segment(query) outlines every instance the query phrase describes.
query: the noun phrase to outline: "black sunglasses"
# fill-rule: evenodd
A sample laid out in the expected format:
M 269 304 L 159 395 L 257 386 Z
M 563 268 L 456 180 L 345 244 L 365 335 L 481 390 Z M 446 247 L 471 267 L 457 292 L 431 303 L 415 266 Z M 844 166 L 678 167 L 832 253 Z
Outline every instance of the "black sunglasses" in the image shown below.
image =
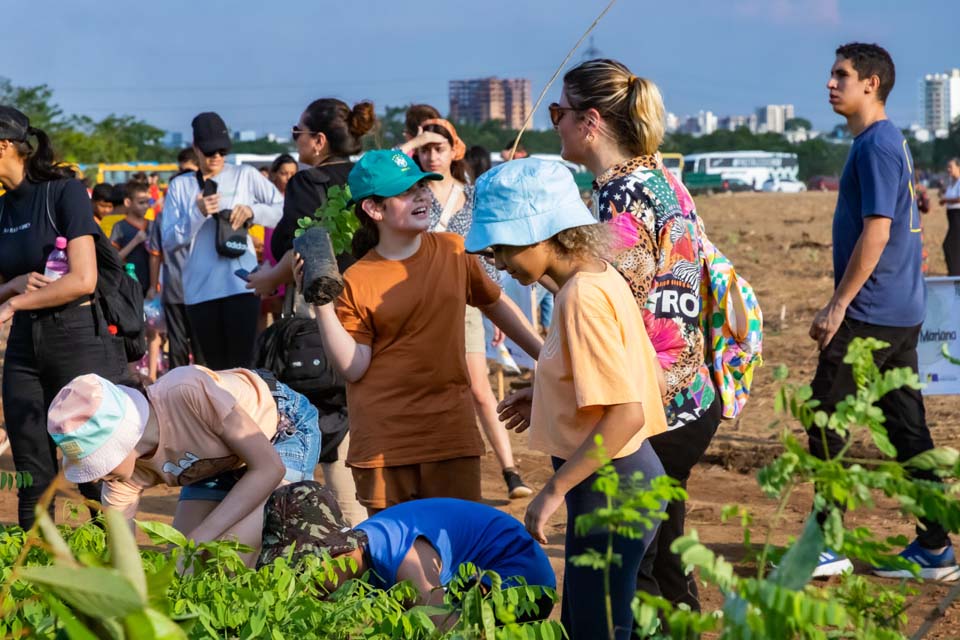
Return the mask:
M 204 152 L 203 155 L 207 157 L 213 157 L 218 156 L 225 157 L 229 154 L 229 149 L 217 149 L 210 152 Z
M 291 131 L 293 140 L 295 141 L 298 140 L 299 136 L 304 134 L 309 135 L 316 135 L 321 132 L 312 131 L 300 128 L 298 124 L 292 127 Z
M 577 111 L 581 110 L 571 107 L 562 107 L 559 103 L 553 102 L 548 107 L 551 122 L 554 127 L 558 126 L 566 111 Z

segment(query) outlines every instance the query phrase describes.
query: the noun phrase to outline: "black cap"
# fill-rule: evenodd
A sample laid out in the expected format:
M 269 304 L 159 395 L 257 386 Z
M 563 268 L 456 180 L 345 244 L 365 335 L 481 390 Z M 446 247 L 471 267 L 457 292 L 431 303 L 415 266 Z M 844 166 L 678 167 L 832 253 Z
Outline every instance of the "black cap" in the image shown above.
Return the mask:
M 204 112 L 197 115 L 192 121 L 193 137 L 193 144 L 206 155 L 218 150 L 229 150 L 231 146 L 231 141 L 227 127 L 222 118 L 216 112 Z
M 28 135 L 30 126 L 28 118 L 21 112 L 12 106 L 0 105 L 0 139 L 16 141 L 21 142 L 26 140 Z

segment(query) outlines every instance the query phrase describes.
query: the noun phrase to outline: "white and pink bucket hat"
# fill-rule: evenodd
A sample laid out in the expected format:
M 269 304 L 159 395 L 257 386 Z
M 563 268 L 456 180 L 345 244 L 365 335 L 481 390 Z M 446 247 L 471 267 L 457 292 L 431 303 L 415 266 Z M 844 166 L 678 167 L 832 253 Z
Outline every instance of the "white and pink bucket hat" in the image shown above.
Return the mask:
M 48 433 L 63 453 L 64 472 L 67 479 L 74 483 L 90 482 L 101 478 L 113 471 L 133 450 L 144 432 L 149 415 L 149 404 L 144 395 L 134 389 L 114 384 L 95 374 L 87 374 L 75 378 L 60 391 L 54 399 L 48 412 Z

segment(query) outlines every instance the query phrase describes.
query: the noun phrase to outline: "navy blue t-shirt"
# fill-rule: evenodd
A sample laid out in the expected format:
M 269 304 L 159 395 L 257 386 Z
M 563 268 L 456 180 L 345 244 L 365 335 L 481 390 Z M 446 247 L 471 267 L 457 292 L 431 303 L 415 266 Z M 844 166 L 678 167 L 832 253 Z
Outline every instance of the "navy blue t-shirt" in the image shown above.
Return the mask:
M 875 269 L 849 306 L 846 317 L 876 325 L 900 327 L 912 327 L 922 323 L 925 315 L 926 291 L 922 273 L 922 250 L 920 222 L 912 181 L 913 163 L 907 143 L 899 130 L 888 120 L 881 120 L 871 125 L 858 135 L 853 143 L 841 177 L 839 194 L 833 224 L 835 286 L 839 285 L 864 227 L 864 217 L 881 216 L 891 219 L 890 238 Z
M 521 575 L 528 584 L 556 588 L 556 578 L 548 559 L 539 544 L 531 538 L 521 523 L 508 514 L 483 504 L 450 498 L 429 498 L 402 503 L 383 510 L 355 527 L 365 533 L 368 539 L 367 551 L 371 561 L 373 573 L 372 582 L 384 589 L 396 583 L 397 569 L 417 538 L 422 537 L 434 547 L 441 559 L 440 581 L 443 587 L 452 580 L 461 564 L 471 562 L 480 569 L 496 571 L 505 581 L 504 587 L 516 584 L 507 580 Z
M 57 236 L 63 236 L 69 241 L 86 235 L 100 236 L 100 229 L 95 220 L 90 199 L 82 183 L 74 179 L 35 183 L 25 178 L 19 186 L 0 197 L 0 277 L 7 282 L 20 275 L 36 272 L 43 273 L 46 261 L 54 246 Z

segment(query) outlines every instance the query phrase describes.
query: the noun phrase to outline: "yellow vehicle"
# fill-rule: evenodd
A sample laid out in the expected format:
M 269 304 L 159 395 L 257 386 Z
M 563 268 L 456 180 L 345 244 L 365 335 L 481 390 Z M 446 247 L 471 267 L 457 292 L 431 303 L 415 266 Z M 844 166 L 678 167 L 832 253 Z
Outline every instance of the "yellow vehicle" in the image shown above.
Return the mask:
M 676 178 L 677 180 L 682 182 L 684 159 L 683 155 L 678 153 L 662 153 L 661 155 L 664 168 L 668 169 Z
M 138 162 L 128 163 L 100 163 L 96 165 L 88 165 L 88 167 L 96 166 L 97 172 L 97 183 L 103 183 L 118 184 L 127 182 L 131 175 L 138 172 L 149 173 L 155 172 L 160 173 L 162 182 L 168 182 L 171 176 L 177 172 L 179 168 L 176 163 Z

